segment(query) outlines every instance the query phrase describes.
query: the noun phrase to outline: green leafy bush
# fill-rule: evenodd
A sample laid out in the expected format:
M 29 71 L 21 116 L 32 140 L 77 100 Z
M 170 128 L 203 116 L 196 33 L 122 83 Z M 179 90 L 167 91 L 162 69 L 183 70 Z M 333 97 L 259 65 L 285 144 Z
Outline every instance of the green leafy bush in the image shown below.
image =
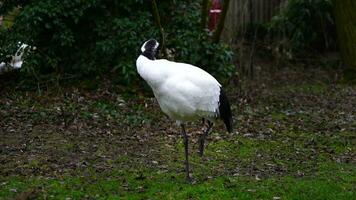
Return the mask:
M 50 74 L 54 75 L 73 74 L 79 77 L 110 73 L 119 78 L 121 83 L 127 83 L 138 77 L 136 73 L 135 61 L 139 53 L 140 46 L 146 39 L 160 37 L 159 30 L 152 15 L 151 6 L 151 1 L 139 0 L 115 0 L 111 1 L 101 0 L 40 0 L 36 1 L 19 1 L 15 4 L 5 1 L 2 12 L 6 12 L 12 8 L 6 4 L 20 5 L 21 7 L 12 27 L 0 33 L 3 54 L 10 53 L 10 45 L 20 41 L 36 47 L 26 58 L 22 71 L 25 74 L 38 77 Z M 186 0 L 182 1 L 167 0 L 158 2 L 162 17 L 162 24 L 167 35 L 166 44 L 167 48 L 174 49 L 174 57 L 176 61 L 185 61 L 200 66 L 221 76 L 227 76 L 233 69 L 231 62 L 231 52 L 226 46 L 213 44 L 209 40 L 207 33 L 199 29 L 199 18 L 200 8 L 198 3 Z
M 335 39 L 336 37 L 335 25 L 332 13 L 332 4 L 331 0 L 289 0 L 284 8 L 278 15 L 276 15 L 268 25 L 269 32 L 281 43 L 288 47 L 292 54 L 303 54 L 306 50 L 308 51 L 321 52 L 319 51 L 334 49 L 336 45 Z
M 175 11 L 175 13 L 172 18 L 173 23 L 164 25 L 168 27 L 167 36 L 168 39 L 167 44 L 168 47 L 174 48 L 175 61 L 191 63 L 204 69 L 211 73 L 219 79 L 223 79 L 231 76 L 235 69 L 232 63 L 233 52 L 228 46 L 222 43 L 218 44 L 215 44 L 210 41 L 210 37 L 207 32 L 199 30 L 200 22 L 200 3 L 191 3 L 189 7 L 185 4 L 180 4 Z

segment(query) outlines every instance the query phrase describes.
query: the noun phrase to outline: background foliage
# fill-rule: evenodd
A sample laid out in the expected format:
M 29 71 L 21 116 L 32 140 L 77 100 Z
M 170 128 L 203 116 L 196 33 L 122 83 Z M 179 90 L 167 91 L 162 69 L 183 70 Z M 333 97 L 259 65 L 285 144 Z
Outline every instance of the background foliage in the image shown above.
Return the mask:
M 137 0 L 116 0 L 112 1 L 100 0 L 41 0 L 37 1 L 4 1 L 0 12 L 5 13 L 12 11 L 15 7 L 20 6 L 19 12 L 10 28 L 2 28 L 0 35 L 1 50 L 2 55 L 7 55 L 16 51 L 16 45 L 20 41 L 36 47 L 36 51 L 31 51 L 26 58 L 22 70 L 23 74 L 39 79 L 46 79 L 54 75 L 64 76 L 69 74 L 75 77 L 94 76 L 110 73 L 117 77 L 121 83 L 127 84 L 133 79 L 137 78 L 135 63 L 141 44 L 149 38 L 159 38 L 159 31 L 152 16 L 151 1 Z M 233 70 L 231 59 L 232 53 L 227 46 L 220 44 L 212 44 L 209 40 L 207 33 L 199 28 L 199 14 L 200 6 L 197 2 L 166 0 L 158 3 L 164 29 L 166 33 L 166 46 L 171 52 L 171 57 L 178 61 L 190 62 L 203 68 L 220 77 L 230 75 Z
M 327 50 L 331 50 L 336 48 L 336 33 L 334 20 L 332 12 L 332 4 L 331 0 L 289 0 L 285 7 L 267 24 L 267 29 L 270 34 L 274 36 L 279 43 L 284 45 L 294 54 L 305 56 L 305 52 L 321 52 Z
M 282 4 L 278 13 L 270 20 L 266 22 L 258 22 L 247 24 L 246 32 L 240 34 L 249 41 L 253 41 L 256 36 L 258 41 L 264 43 L 268 48 L 269 46 L 267 55 L 275 55 L 276 53 L 280 57 L 291 59 L 298 58 L 312 57 L 323 53 L 337 50 L 335 19 L 333 15 L 333 5 L 331 0 L 317 0 L 313 1 L 307 0 L 288 0 Z

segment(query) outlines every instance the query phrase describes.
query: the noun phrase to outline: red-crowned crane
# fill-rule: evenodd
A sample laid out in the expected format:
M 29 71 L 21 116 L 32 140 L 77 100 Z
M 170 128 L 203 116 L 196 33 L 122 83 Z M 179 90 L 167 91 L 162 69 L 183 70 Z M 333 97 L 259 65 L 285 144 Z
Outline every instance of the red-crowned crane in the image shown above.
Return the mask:
M 204 142 L 214 122 L 220 118 L 225 124 L 228 132 L 232 132 L 232 117 L 229 102 L 220 84 L 215 78 L 205 71 L 199 68 L 189 64 L 169 61 L 165 59 L 155 59 L 155 57 L 159 44 L 156 40 L 150 39 L 144 43 L 141 49 L 141 53 L 136 62 L 137 70 L 139 74 L 148 84 L 152 89 L 162 111 L 171 118 L 175 120 L 181 126 L 185 150 L 185 168 L 187 180 L 190 180 L 188 156 L 188 137 L 186 133 L 184 124 L 185 122 L 199 119 L 208 120 L 208 127 L 200 137 L 199 142 L 199 152 L 202 157 L 204 146 Z

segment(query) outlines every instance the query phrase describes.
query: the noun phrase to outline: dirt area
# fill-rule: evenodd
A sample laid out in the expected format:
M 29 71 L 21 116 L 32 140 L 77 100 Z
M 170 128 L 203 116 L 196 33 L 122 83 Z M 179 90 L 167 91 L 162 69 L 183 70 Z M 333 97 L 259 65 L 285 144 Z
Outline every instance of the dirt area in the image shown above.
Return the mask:
M 173 121 L 164 116 L 149 91 L 145 92 L 138 90 L 129 93 L 112 84 L 104 84 L 95 91 L 72 88 L 61 88 L 60 92 L 56 90 L 37 92 L 15 90 L 5 87 L 1 93 L 0 102 L 0 177 L 26 176 L 58 177 L 83 173 L 89 168 L 97 172 L 110 171 L 114 169 L 151 168 L 156 170 L 181 172 L 183 168 L 183 153 L 181 139 L 178 128 Z M 242 175 L 262 177 L 289 175 L 296 176 L 311 176 L 319 169 L 317 163 L 327 162 L 356 164 L 356 87 L 342 84 L 335 78 L 335 74 L 321 70 L 309 69 L 298 70 L 282 69 L 272 73 L 260 75 L 257 80 L 244 81 L 242 86 L 235 87 L 231 84 L 225 88 L 232 104 L 234 123 L 234 133 L 228 134 L 221 123 L 214 126 L 213 131 L 208 138 L 205 156 L 202 161 L 197 159 L 197 139 L 202 127 L 201 121 L 188 125 L 193 171 L 198 168 L 209 169 L 209 176 L 232 175 Z

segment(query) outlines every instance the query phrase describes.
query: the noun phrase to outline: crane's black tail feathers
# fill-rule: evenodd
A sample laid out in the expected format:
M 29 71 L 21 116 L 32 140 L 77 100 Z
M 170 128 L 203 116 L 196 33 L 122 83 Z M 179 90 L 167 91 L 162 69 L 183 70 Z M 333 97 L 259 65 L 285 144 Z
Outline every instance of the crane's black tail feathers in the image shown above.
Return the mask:
M 232 133 L 232 116 L 231 111 L 230 104 L 226 95 L 222 88 L 220 87 L 219 105 L 219 116 L 223 121 L 226 127 L 228 132 L 231 133 Z

